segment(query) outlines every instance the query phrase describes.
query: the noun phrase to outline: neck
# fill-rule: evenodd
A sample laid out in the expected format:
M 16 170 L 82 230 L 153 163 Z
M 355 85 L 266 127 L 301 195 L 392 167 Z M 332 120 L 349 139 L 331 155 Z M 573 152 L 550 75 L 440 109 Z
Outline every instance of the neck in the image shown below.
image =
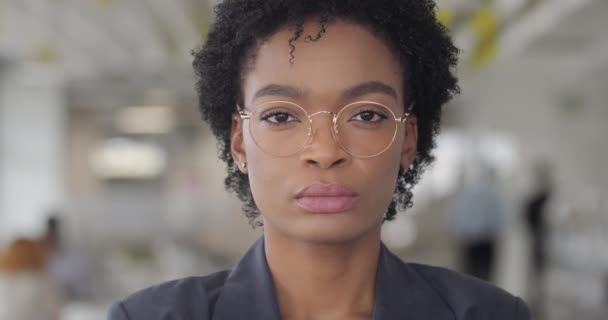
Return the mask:
M 266 256 L 273 279 L 278 301 L 283 319 L 306 319 L 371 318 L 375 295 L 375 280 L 380 249 L 380 227 L 357 240 L 336 244 L 309 242 L 290 238 L 271 228 L 266 228 L 264 233 Z

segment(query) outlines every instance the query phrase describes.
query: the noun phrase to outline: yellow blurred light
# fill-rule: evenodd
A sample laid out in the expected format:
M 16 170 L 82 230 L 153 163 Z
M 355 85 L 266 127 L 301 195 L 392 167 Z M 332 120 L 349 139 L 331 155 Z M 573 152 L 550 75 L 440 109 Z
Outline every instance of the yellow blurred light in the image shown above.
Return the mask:
M 451 28 L 454 22 L 455 18 L 453 14 L 448 10 L 437 7 L 435 11 L 435 14 L 437 19 L 441 24 L 447 28 Z
M 59 59 L 56 50 L 51 46 L 47 44 L 43 45 L 42 45 L 35 49 L 35 51 L 34 55 L 37 61 L 39 62 L 48 64 L 56 62 Z
M 473 66 L 480 67 L 486 64 L 495 58 L 497 54 L 497 39 L 499 27 L 499 18 L 491 5 L 484 5 L 477 10 L 473 15 L 470 22 L 470 25 L 477 38 L 477 44 L 470 61 Z

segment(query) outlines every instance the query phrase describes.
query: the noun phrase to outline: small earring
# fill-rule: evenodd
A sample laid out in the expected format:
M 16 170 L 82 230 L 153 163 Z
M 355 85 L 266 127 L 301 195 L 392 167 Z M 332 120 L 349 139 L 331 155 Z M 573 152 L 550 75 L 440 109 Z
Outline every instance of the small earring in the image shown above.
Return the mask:
M 247 162 L 242 162 L 241 165 L 242 169 L 246 169 L 247 167 Z

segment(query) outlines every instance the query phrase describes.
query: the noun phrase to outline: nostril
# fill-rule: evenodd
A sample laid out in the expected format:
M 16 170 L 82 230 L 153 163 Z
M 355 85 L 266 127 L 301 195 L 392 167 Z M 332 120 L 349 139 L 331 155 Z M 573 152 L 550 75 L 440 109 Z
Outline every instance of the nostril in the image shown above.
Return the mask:
M 342 158 L 332 162 L 328 167 L 333 167 L 338 166 L 344 163 L 345 161 L 346 160 Z M 318 161 L 313 159 L 308 159 L 307 158 L 306 163 L 310 165 L 321 166 L 322 161 Z

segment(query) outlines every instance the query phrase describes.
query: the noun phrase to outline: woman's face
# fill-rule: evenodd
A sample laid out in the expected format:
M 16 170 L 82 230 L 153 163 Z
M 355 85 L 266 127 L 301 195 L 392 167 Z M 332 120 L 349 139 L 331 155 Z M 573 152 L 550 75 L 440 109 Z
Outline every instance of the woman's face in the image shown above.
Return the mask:
M 254 142 L 250 128 L 252 120 L 242 120 L 236 113 L 233 117 L 232 152 L 237 162 L 246 162 L 248 167 L 240 169 L 248 175 L 255 201 L 262 214 L 265 232 L 278 232 L 290 238 L 305 241 L 332 243 L 351 241 L 373 232 L 378 232 L 395 188 L 399 167 L 408 168 L 414 158 L 417 135 L 415 118 L 397 125 L 397 134 L 390 148 L 373 158 L 355 158 L 341 148 L 332 135 L 332 118 L 330 114 L 322 113 L 312 118 L 312 126 L 315 133 L 310 143 L 296 154 L 286 157 L 276 157 L 265 152 Z M 338 20 L 328 26 L 326 31 L 318 41 L 306 40 L 307 35 L 317 35 L 319 28 L 318 22 L 307 23 L 300 39 L 294 42 L 295 47 L 293 64 L 290 64 L 290 50 L 289 41 L 294 31 L 283 28 L 260 45 L 243 78 L 242 87 L 244 109 L 250 112 L 254 106 L 273 101 L 288 101 L 303 107 L 309 115 L 321 111 L 329 111 L 336 114 L 347 104 L 358 101 L 373 101 L 389 107 L 398 118 L 404 114 L 403 67 L 385 44 L 362 26 Z M 285 144 L 295 143 L 295 138 L 288 138 L 281 142 Z M 275 117 L 265 121 L 283 121 L 287 118 Z

